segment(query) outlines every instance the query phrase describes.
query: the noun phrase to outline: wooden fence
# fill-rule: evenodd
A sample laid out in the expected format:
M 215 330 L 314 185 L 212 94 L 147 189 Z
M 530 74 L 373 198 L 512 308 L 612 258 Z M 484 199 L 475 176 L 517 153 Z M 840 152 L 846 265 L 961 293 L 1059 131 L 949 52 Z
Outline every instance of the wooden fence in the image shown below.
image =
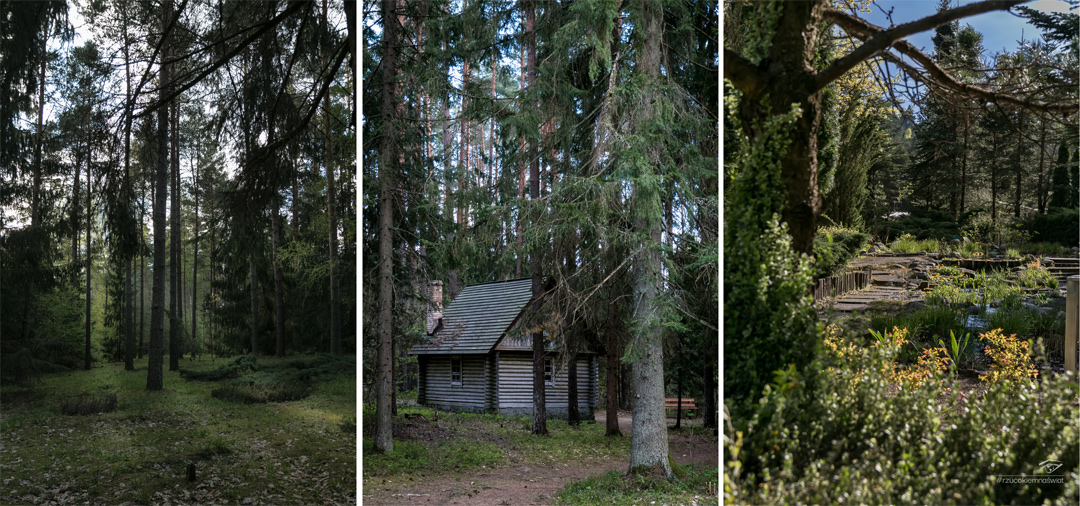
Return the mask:
M 864 288 L 871 285 L 872 281 L 872 268 L 868 266 L 863 270 L 850 272 L 816 280 L 813 287 L 813 296 L 815 303 L 824 299 Z
M 1080 276 L 1070 276 L 1067 280 L 1067 285 L 1065 343 L 1065 368 L 1078 373 L 1077 362 L 1077 343 L 1080 336 Z

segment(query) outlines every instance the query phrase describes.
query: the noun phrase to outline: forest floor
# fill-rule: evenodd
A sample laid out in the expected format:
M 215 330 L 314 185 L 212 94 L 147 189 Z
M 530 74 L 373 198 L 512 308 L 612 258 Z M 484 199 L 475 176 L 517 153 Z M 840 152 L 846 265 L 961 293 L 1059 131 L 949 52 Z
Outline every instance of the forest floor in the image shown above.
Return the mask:
M 147 359 L 136 360 L 136 371 L 125 371 L 122 363 L 97 364 L 89 371 L 48 374 L 24 387 L 4 386 L 0 392 L 3 408 L 0 414 L 0 504 L 171 504 L 356 504 L 355 374 L 340 374 L 315 383 L 308 397 L 290 402 L 246 404 L 211 397 L 211 392 L 221 386 L 218 382 L 186 381 L 176 372 L 164 371 L 164 389 L 157 392 L 146 391 Z M 115 394 L 115 411 L 77 416 L 66 416 L 60 412 L 74 400 L 86 401 Z M 212 370 L 232 362 L 226 358 L 193 360 L 182 359 L 181 370 Z M 188 464 L 195 464 L 196 481 L 187 481 Z M 289 359 L 259 358 L 259 364 L 271 364 Z M 355 371 L 355 357 L 346 359 Z
M 572 502 L 576 504 L 706 505 L 718 503 L 718 438 L 711 429 L 704 430 L 699 419 L 689 422 L 684 419 L 680 430 L 670 430 L 675 420 L 669 419 L 669 455 L 688 474 L 676 482 L 626 478 L 630 444 L 630 413 L 619 413 L 621 438 L 605 437 L 604 413 L 598 411 L 595 422 L 573 428 L 560 420 L 548 420 L 548 437 L 531 436 L 529 419 L 441 412 L 436 416 L 430 408 L 400 408 L 394 427 L 394 456 L 374 454 L 372 438 L 364 438 L 363 463 L 363 503 L 377 505 L 545 505 Z

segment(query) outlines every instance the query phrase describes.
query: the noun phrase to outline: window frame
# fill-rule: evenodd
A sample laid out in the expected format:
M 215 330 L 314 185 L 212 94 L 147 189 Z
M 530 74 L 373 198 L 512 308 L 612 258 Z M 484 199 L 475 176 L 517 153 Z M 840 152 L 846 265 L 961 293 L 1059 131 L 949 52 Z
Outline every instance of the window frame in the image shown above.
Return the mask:
M 554 362 L 553 358 L 544 358 L 544 381 L 546 386 L 553 386 L 555 383 L 555 377 Z
M 463 382 L 463 366 L 461 357 L 450 357 L 450 384 L 453 386 L 460 386 Z M 455 363 L 457 367 L 455 372 Z M 455 373 L 456 375 L 456 382 L 455 379 Z

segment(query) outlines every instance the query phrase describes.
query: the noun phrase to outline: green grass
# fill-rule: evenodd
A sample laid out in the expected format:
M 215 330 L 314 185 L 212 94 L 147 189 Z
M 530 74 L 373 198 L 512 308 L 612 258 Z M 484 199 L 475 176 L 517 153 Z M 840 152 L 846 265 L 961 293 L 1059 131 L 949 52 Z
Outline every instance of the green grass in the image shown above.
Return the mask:
M 919 240 L 908 234 L 904 234 L 893 242 L 890 246 L 890 251 L 894 253 L 910 254 L 922 252 L 936 252 L 941 248 L 941 244 L 938 240 L 930 239 Z
M 363 438 L 364 478 L 389 478 L 400 482 L 415 474 L 434 475 L 454 473 L 483 466 L 491 467 L 509 464 L 553 465 L 571 461 L 627 458 L 629 451 L 629 438 L 606 438 L 603 424 L 583 424 L 572 428 L 563 420 L 551 419 L 547 421 L 548 437 L 538 437 L 531 434 L 531 418 L 509 418 L 502 415 L 462 413 L 440 411 L 436 420 L 434 409 L 419 406 L 399 407 L 394 425 L 398 427 L 410 425 L 406 417 L 422 416 L 423 420 L 418 422 L 439 435 L 436 440 L 416 441 L 395 437 L 393 453 L 387 455 L 375 453 L 373 439 L 367 437 Z
M 338 426 L 350 418 L 355 423 L 355 379 L 351 372 L 314 383 L 310 395 L 302 400 L 281 403 L 241 404 L 213 398 L 210 393 L 221 385 L 216 382 L 184 381 L 177 372 L 164 371 L 164 391 L 146 391 L 146 358 L 136 361 L 137 371 L 123 371 L 123 363 L 111 363 L 85 371 L 46 375 L 26 388 L 3 386 L 4 408 L 0 418 L 0 440 L 7 451 L 0 454 L 4 483 L 0 490 L 0 503 L 58 502 L 137 503 L 186 502 L 190 503 L 237 502 L 249 497 L 257 503 L 344 502 L 344 497 L 355 497 L 355 433 L 343 432 Z M 116 395 L 115 411 L 81 416 L 62 416 L 60 406 L 69 399 Z M 206 371 L 223 365 L 227 361 L 184 361 L 181 367 Z M 187 464 L 196 464 L 197 482 L 186 481 Z M 258 362 L 269 365 L 286 361 L 267 358 Z
M 624 473 L 613 471 L 566 485 L 558 496 L 558 504 L 590 506 L 608 505 L 691 504 L 706 505 L 719 503 L 718 490 L 718 469 L 698 469 L 691 466 L 686 466 L 682 479 L 669 479 L 637 475 L 628 477 Z

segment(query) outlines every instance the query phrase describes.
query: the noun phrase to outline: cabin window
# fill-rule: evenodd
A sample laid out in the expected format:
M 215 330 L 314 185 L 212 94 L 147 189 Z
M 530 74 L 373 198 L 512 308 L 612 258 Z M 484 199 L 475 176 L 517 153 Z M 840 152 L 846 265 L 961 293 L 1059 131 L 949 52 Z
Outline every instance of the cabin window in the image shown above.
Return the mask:
M 462 385 L 462 366 L 460 358 L 451 358 L 451 385 Z
M 544 366 L 544 380 L 546 385 L 554 385 L 554 378 L 553 373 L 554 369 L 553 364 L 553 359 L 545 359 Z

